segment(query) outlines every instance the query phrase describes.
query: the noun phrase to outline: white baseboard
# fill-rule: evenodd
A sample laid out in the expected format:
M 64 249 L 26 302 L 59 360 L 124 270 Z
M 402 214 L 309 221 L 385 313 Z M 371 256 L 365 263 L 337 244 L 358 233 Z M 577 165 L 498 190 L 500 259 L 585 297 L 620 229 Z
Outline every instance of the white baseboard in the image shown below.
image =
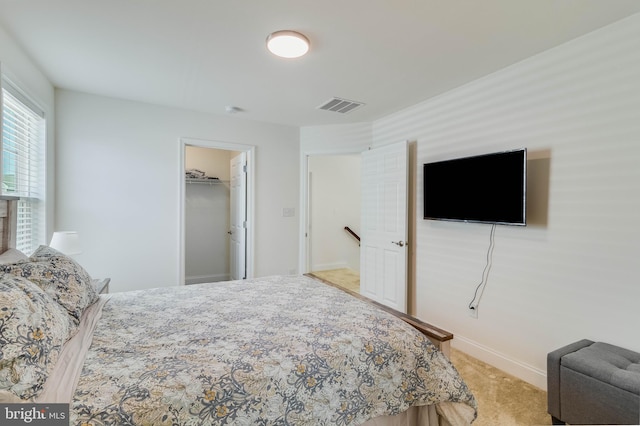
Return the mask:
M 451 345 L 454 348 L 518 378 L 526 382 L 543 390 L 547 391 L 547 376 L 545 371 L 539 369 L 516 360 L 511 359 L 504 355 L 464 337 L 456 334 Z
M 185 276 L 185 285 L 193 284 L 213 282 L 227 281 L 230 280 L 230 275 L 227 273 L 223 274 L 204 275 L 198 276 Z

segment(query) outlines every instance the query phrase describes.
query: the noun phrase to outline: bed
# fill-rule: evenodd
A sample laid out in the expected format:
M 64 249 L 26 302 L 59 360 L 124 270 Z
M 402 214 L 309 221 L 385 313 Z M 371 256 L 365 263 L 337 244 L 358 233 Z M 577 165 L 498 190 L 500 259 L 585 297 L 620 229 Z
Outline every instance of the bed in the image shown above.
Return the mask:
M 0 255 L 0 400 L 5 402 L 68 403 L 70 425 L 204 425 L 208 424 L 271 425 L 447 425 L 470 424 L 476 417 L 476 400 L 447 357 L 423 334 L 398 317 L 348 293 L 307 276 L 280 276 L 99 295 L 94 292 L 89 274 L 75 261 L 44 245 L 28 258 L 10 248 Z

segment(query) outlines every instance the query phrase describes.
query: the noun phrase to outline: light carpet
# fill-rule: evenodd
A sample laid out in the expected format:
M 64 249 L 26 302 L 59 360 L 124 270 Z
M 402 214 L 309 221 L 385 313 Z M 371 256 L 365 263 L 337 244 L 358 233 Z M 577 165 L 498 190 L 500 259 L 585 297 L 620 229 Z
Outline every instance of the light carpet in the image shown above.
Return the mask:
M 551 418 L 547 412 L 547 393 L 540 389 L 483 362 L 460 351 L 453 349 L 451 355 L 452 362 L 475 396 L 478 403 L 478 417 L 473 426 L 548 425 L 552 424 Z
M 313 271 L 310 275 L 314 276 L 357 293 L 360 293 L 360 279 L 359 272 L 348 268 L 341 268 L 337 269 L 318 271 Z

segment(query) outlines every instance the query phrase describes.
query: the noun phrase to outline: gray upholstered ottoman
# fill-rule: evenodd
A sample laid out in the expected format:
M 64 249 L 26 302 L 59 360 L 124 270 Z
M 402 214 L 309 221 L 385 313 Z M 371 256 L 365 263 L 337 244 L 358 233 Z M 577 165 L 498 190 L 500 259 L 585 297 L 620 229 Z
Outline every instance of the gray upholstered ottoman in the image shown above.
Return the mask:
M 582 340 L 549 353 L 547 359 L 548 379 L 548 411 L 555 424 L 640 424 L 640 354 L 620 347 L 600 342 L 595 343 L 589 340 Z

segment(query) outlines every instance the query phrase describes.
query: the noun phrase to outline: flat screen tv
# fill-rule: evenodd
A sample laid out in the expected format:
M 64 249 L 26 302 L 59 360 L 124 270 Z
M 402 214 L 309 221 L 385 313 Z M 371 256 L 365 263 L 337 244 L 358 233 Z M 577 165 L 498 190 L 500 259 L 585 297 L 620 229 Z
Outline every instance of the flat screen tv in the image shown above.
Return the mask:
M 527 153 L 526 149 L 508 151 L 428 163 L 423 165 L 424 219 L 515 225 L 526 226 L 526 169 Z

